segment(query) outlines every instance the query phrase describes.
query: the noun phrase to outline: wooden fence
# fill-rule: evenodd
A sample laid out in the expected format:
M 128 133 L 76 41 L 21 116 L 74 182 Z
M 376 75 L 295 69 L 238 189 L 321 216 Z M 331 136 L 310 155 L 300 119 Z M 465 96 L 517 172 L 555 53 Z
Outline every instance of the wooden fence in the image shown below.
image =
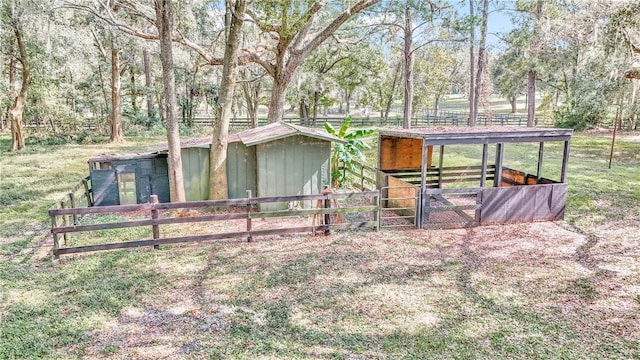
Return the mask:
M 64 254 L 147 246 L 159 247 L 158 245 L 235 238 L 245 238 L 250 242 L 253 236 L 309 232 L 315 234 L 320 231 L 327 235 L 333 229 L 379 228 L 380 197 L 377 191 L 361 192 L 273 197 L 252 197 L 248 191 L 248 198 L 238 199 L 169 203 L 160 203 L 154 202 L 146 204 L 77 208 L 69 208 L 65 206 L 55 207 L 49 210 L 54 246 L 53 253 L 56 258 Z M 76 246 L 72 246 L 69 234 L 75 233 L 151 226 L 153 238 L 140 240 Z M 189 224 L 207 222 L 223 222 L 233 220 L 247 220 L 241 231 L 212 233 L 174 237 L 161 237 L 161 226 L 173 224 Z M 255 229 L 252 222 L 255 219 L 301 217 L 300 222 L 304 220 L 309 221 L 309 216 L 313 216 L 312 224 L 281 228 Z M 147 218 L 108 223 L 78 224 L 78 218 L 91 214 L 142 214 Z M 315 200 L 318 207 L 311 209 L 292 209 L 276 211 L 258 211 L 258 206 L 265 203 L 284 202 L 291 204 L 299 204 L 305 200 Z M 207 212 L 181 217 L 179 209 L 205 209 L 213 209 L 227 209 L 226 212 Z M 345 214 L 359 214 L 357 219 L 345 220 Z M 362 205 L 363 199 L 371 201 L 369 205 Z M 337 200 L 344 200 L 340 205 Z M 189 233 L 186 228 L 182 233 Z

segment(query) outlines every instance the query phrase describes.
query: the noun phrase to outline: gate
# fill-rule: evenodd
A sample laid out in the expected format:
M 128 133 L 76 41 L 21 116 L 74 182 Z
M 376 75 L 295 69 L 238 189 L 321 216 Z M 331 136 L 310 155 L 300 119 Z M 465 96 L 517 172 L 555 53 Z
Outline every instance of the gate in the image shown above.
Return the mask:
M 422 212 L 419 224 L 419 227 L 426 229 L 457 228 L 471 227 L 479 225 L 480 221 L 481 200 L 482 188 L 442 189 L 424 188 L 422 192 Z
M 417 186 L 405 185 L 407 186 L 385 186 L 380 189 L 381 198 L 380 217 L 380 227 L 392 228 L 393 227 L 416 227 L 416 216 L 419 191 Z

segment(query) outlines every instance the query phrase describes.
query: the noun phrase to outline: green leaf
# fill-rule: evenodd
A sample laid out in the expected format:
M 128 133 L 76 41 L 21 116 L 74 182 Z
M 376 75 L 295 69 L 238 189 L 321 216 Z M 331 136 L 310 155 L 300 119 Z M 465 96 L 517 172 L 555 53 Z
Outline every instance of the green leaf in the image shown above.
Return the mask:
M 328 122 L 324 122 L 324 126 L 326 131 L 330 134 L 332 135 L 336 135 L 336 131 L 334 127 L 329 123 Z

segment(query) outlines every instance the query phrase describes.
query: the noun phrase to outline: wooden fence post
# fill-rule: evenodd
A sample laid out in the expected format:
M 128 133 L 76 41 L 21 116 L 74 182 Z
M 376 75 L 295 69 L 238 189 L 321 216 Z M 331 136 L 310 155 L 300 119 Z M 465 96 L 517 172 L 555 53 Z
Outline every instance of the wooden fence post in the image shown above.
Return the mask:
M 70 202 L 70 206 L 71 208 L 75 208 L 76 206 L 75 196 L 73 192 L 71 192 L 68 194 Z M 74 213 L 72 216 L 73 220 L 73 224 L 74 226 L 77 225 L 78 216 Z
M 57 216 L 55 215 L 51 215 L 51 226 L 54 245 L 53 250 L 54 259 L 57 260 L 59 259 L 58 249 L 60 248 L 59 239 L 59 235 L 56 233 L 52 231 L 56 228 L 57 228 Z
M 251 233 L 252 229 L 252 220 L 251 216 L 252 206 L 249 200 L 247 203 L 247 221 L 246 225 L 248 234 L 247 238 L 247 242 L 252 242 L 252 237 Z M 251 199 L 252 195 L 252 191 L 250 190 L 246 190 L 247 198 L 247 200 Z
M 376 221 L 376 230 L 377 232 L 380 228 L 380 213 L 381 209 L 380 205 L 381 205 L 380 197 L 380 193 L 378 190 L 378 192 L 374 197 L 374 204 L 376 208 L 373 212 L 373 219 L 375 223 Z
M 88 180 L 87 178 L 83 178 L 82 181 L 84 187 L 85 193 L 85 195 L 87 199 L 87 203 L 88 207 L 91 207 L 93 205 L 91 199 L 90 193 L 88 185 Z
M 63 215 L 63 226 L 67 227 L 68 225 L 69 227 L 69 222 L 68 215 Z M 64 241 L 64 245 L 67 246 L 68 242 L 68 233 L 64 233 L 63 237 Z M 60 203 L 61 209 L 65 209 L 67 208 L 66 201 L 64 200 L 63 199 Z
M 154 194 L 150 195 L 150 199 L 152 206 L 151 213 L 151 217 L 154 222 L 152 226 L 153 238 L 153 240 L 158 240 L 160 237 L 160 231 L 159 226 L 156 222 L 159 218 L 159 213 L 156 207 L 156 204 L 158 204 L 158 196 Z M 159 245 L 155 243 L 154 248 L 155 249 L 159 249 Z
M 330 185 L 325 185 L 324 188 L 320 194 L 325 195 L 324 204 L 323 208 L 328 209 L 332 207 L 331 200 L 328 195 L 333 193 L 332 189 L 328 186 Z M 324 222 L 325 228 L 324 235 L 326 236 L 330 234 L 330 230 L 329 226 L 331 225 L 331 215 L 330 213 L 326 213 L 325 215 L 324 213 Z

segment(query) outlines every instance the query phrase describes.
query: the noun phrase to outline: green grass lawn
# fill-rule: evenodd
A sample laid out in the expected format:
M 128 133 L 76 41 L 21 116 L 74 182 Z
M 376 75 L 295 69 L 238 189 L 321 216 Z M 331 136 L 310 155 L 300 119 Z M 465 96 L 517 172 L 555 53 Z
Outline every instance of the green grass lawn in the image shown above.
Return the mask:
M 165 141 L 162 137 L 129 138 L 125 144 L 31 146 L 21 153 L 0 152 L 0 359 L 196 359 L 241 358 L 286 359 L 325 358 L 348 359 L 557 359 L 640 359 L 640 135 L 623 133 L 617 146 L 612 169 L 608 169 L 610 134 L 575 134 L 572 143 L 568 175 L 569 191 L 565 222 L 482 227 L 467 230 L 421 231 L 340 232 L 324 238 L 307 235 L 257 238 L 248 244 L 243 239 L 117 251 L 64 256 L 55 264 L 49 255 L 51 239 L 42 240 L 48 229 L 47 209 L 88 173 L 87 158 L 103 153 L 128 153 L 148 150 L 151 145 Z M 510 164 L 523 164 L 538 148 L 523 146 L 506 159 Z M 8 134 L 0 134 L 0 149 L 9 148 Z M 474 158 L 473 152 L 458 152 L 461 162 Z M 552 167 L 557 148 L 546 148 Z

